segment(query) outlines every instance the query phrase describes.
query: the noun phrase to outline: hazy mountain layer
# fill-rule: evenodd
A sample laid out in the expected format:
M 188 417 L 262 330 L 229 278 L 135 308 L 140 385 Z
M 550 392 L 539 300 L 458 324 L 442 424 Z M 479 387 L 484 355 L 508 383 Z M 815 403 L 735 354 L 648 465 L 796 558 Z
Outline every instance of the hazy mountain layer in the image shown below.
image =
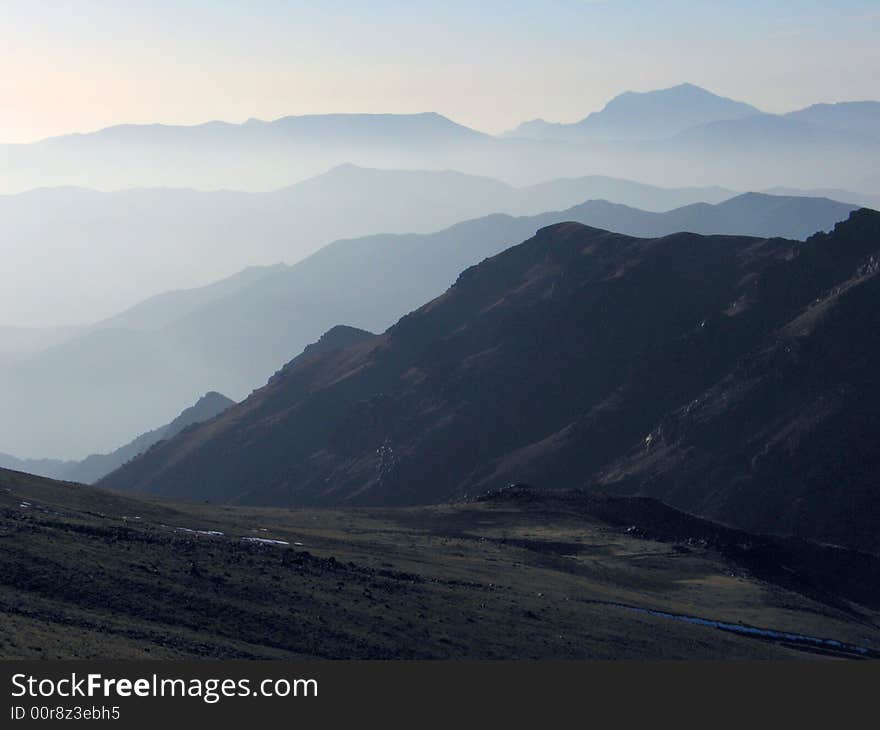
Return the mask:
M 556 124 L 538 120 L 525 123 L 506 136 L 572 141 L 585 140 L 653 140 L 667 138 L 691 128 L 716 121 L 736 119 L 761 113 L 758 109 L 748 104 L 721 97 L 691 84 L 682 84 L 671 88 L 647 92 L 626 92 L 612 99 L 602 110 L 591 114 L 581 121 L 569 124 Z
M 848 102 L 832 104 L 816 104 L 801 110 L 787 114 L 788 118 L 806 122 L 836 130 L 856 134 L 861 136 L 880 137 L 880 102 L 874 101 L 865 101 L 861 102 Z
M 567 222 L 541 229 L 535 237 L 463 272 L 449 291 L 399 321 L 379 338 L 290 365 L 252 396 L 211 423 L 161 445 L 105 479 L 101 484 L 187 498 L 276 505 L 413 504 L 436 502 L 521 480 L 552 488 L 580 484 L 655 494 L 681 507 L 741 525 L 831 540 L 874 551 L 880 550 L 873 524 L 880 502 L 874 477 L 880 464 L 874 444 L 880 400 L 872 379 L 880 361 L 877 276 L 880 271 L 880 213 L 861 209 L 833 230 L 802 243 L 783 239 L 678 234 L 656 239 L 638 239 Z
M 50 478 L 89 484 L 93 483 L 162 440 L 171 438 L 192 425 L 206 421 L 221 413 L 235 402 L 216 392 L 209 392 L 203 396 L 192 406 L 186 409 L 170 423 L 141 435 L 123 446 L 107 454 L 92 454 L 81 461 L 45 459 L 21 459 L 5 454 L 0 454 L 0 467 L 21 471 Z
M 740 189 L 762 189 L 772 187 L 837 187 L 880 191 L 875 171 L 880 161 L 880 141 L 870 106 L 835 105 L 829 109 L 809 109 L 795 115 L 765 115 L 746 103 L 723 98 L 688 83 L 669 89 L 619 95 L 602 110 L 573 125 L 554 125 L 539 121 L 525 125 L 513 136 L 494 137 L 466 128 L 438 114 L 317 115 L 233 124 L 214 122 L 195 126 L 123 125 L 88 134 L 62 136 L 27 145 L 0 145 L 0 190 L 16 192 L 36 187 L 71 185 L 108 189 L 150 186 L 270 190 L 317 174 L 333 166 L 348 162 L 369 167 L 442 170 L 453 169 L 519 184 L 531 184 L 552 178 L 604 174 L 678 186 L 719 185 Z
M 295 266 L 250 271 L 206 289 L 158 297 L 80 336 L 24 360 L 0 368 L 0 405 L 18 414 L 14 422 L 0 422 L 0 447 L 8 453 L 71 458 L 112 449 L 119 434 L 138 434 L 175 416 L 181 402 L 191 402 L 210 388 L 240 400 L 309 343 L 340 321 L 368 331 L 383 331 L 400 316 L 443 292 L 462 270 L 534 234 L 539 227 L 568 220 L 640 235 L 662 235 L 683 229 L 716 233 L 802 236 L 809 231 L 827 229 L 846 216 L 851 207 L 825 200 L 744 195 L 716 206 L 695 205 L 658 215 L 596 200 L 565 211 L 526 217 L 496 215 L 460 224 L 429 235 L 382 235 L 335 242 Z
M 720 188 L 665 189 L 614 178 L 595 177 L 555 180 L 527 188 L 516 188 L 495 180 L 447 171 L 433 172 L 364 169 L 345 164 L 313 179 L 271 193 L 205 192 L 182 189 L 144 189 L 107 193 L 81 189 L 41 189 L 18 195 L 0 196 L 0 253 L 15 264 L 17 285 L 0 290 L 0 324 L 92 323 L 132 305 L 158 291 L 190 289 L 248 267 L 257 267 L 223 283 L 225 291 L 258 278 L 266 267 L 280 261 L 294 263 L 335 239 L 379 233 L 416 233 L 436 231 L 460 221 L 496 212 L 522 215 L 567 208 L 590 198 L 601 198 L 658 212 L 696 202 L 719 202 L 736 194 Z M 157 308 L 180 314 L 224 293 L 214 285 L 183 296 L 176 292 L 154 299 L 148 312 L 130 311 L 110 324 L 148 330 L 159 326 Z M 43 329 L 28 336 L 26 331 L 7 332 L 0 350 L 33 351 L 33 343 L 50 342 L 50 332 Z

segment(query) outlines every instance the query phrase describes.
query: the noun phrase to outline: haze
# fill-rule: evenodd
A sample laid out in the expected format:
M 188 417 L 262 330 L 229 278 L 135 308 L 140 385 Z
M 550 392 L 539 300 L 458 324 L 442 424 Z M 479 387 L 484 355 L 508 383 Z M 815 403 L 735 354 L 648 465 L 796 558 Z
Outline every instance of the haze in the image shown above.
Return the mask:
M 872 0 L 757 2 L 719 2 L 631 0 L 580 0 L 460 2 L 334 1 L 325 3 L 229 0 L 222 3 L 195 0 L 113 3 L 91 0 L 50 3 L 6 0 L 0 4 L 0 142 L 25 142 L 73 131 L 87 131 L 123 122 L 192 124 L 213 119 L 241 122 L 251 117 L 270 119 L 292 114 L 339 112 L 438 112 L 483 131 L 500 132 L 537 116 L 560 122 L 580 119 L 622 90 L 663 88 L 687 80 L 726 96 L 745 99 L 770 112 L 788 111 L 814 102 L 877 98 L 880 51 L 876 42 L 880 13 Z
M 516 2 L 328 3 L 208 1 L 114 3 L 77 0 L 64 4 L 5 2 L 0 5 L 0 257 L 9 283 L 0 289 L 0 411 L 19 415 L 0 424 L 0 452 L 19 458 L 79 459 L 91 453 L 109 453 L 172 422 L 210 390 L 239 402 L 333 326 L 345 325 L 378 333 L 448 288 L 462 271 L 527 239 L 543 226 L 571 220 L 617 233 L 649 237 L 683 232 L 803 239 L 832 228 L 860 206 L 880 207 L 880 54 L 875 43 L 880 17 L 873 3 L 850 0 L 829 9 L 819 2 Z

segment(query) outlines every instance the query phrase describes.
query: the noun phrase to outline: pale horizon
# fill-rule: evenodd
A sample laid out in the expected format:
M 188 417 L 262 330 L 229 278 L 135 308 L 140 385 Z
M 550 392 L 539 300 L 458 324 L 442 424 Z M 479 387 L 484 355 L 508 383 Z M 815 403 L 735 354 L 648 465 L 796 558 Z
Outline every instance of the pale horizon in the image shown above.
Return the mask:
M 397 115 L 406 116 L 424 114 L 437 114 L 453 122 L 485 134 L 496 135 L 515 129 L 518 125 L 532 121 L 541 120 L 551 123 L 569 124 L 579 122 L 591 114 L 602 110 L 607 103 L 617 96 L 628 92 L 643 93 L 671 88 L 693 82 L 683 81 L 662 87 L 638 89 L 623 89 L 595 108 L 586 111 L 579 116 L 561 119 L 538 115 L 523 118 L 506 126 L 492 129 L 482 128 L 466 123 L 452 115 L 436 109 L 421 109 L 390 111 L 386 109 L 332 109 L 300 112 L 270 116 L 249 115 L 235 118 L 197 118 L 176 120 L 130 119 L 102 124 L 96 127 L 67 130 L 32 139 L 0 141 L 0 144 L 30 144 L 66 135 L 87 135 L 118 126 L 174 126 L 195 127 L 214 123 L 241 125 L 252 119 L 269 123 L 291 117 L 345 115 Z M 802 106 L 772 110 L 752 102 L 747 98 L 731 97 L 699 84 L 692 84 L 716 95 L 751 104 L 763 112 L 774 114 L 783 114 L 799 110 L 815 104 L 839 104 L 878 101 L 867 97 L 859 98 L 809 101 Z
M 663 3 L 642 0 L 595 2 L 556 0 L 537 9 L 533 4 L 489 2 L 476 9 L 460 3 L 422 3 L 417 9 L 384 1 L 391 13 L 361 2 L 335 2 L 315 8 L 302 3 L 226 3 L 222 9 L 203 1 L 136 3 L 113 9 L 93 0 L 79 0 L 52 8 L 14 0 L 4 3 L 3 56 L 0 62 L 0 143 L 25 143 L 70 133 L 85 133 L 120 124 L 194 125 L 217 120 L 232 123 L 310 114 L 435 112 L 474 129 L 497 135 L 535 117 L 561 123 L 580 120 L 620 93 L 665 88 L 688 82 L 772 113 L 788 112 L 811 104 L 878 99 L 880 53 L 875 42 L 880 16 L 872 2 L 847 0 L 830 9 L 817 2 L 761 4 L 752 1 L 706 7 L 691 0 Z

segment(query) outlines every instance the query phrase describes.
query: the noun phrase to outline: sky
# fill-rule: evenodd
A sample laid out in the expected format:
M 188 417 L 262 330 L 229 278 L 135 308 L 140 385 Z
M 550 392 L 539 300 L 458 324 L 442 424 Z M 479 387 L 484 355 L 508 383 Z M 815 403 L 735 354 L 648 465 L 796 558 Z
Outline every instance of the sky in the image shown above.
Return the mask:
M 300 2 L 289 0 L 0 0 L 0 142 L 26 142 L 73 131 L 88 131 L 119 123 L 198 123 L 216 118 L 237 123 L 251 117 L 271 119 L 295 113 L 436 111 L 482 131 L 499 132 L 536 117 L 562 122 L 579 120 L 622 91 L 663 88 L 687 81 L 776 113 L 823 101 L 880 99 L 880 4 L 875 0 L 796 1 L 592 0 L 468 0 L 393 0 Z

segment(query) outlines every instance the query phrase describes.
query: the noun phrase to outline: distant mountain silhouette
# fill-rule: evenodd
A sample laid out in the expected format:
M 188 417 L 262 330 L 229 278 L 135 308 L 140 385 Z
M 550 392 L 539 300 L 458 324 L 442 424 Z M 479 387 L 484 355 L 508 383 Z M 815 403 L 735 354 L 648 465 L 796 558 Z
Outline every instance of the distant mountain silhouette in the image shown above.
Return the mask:
M 681 508 L 751 528 L 792 533 L 879 551 L 875 520 L 880 498 L 875 479 L 880 457 L 875 447 L 880 399 L 875 376 L 880 360 L 880 213 L 860 209 L 830 232 L 799 242 L 784 239 L 680 234 L 644 240 L 567 222 L 540 229 L 533 238 L 463 272 L 449 291 L 403 318 L 381 336 L 290 365 L 259 390 L 206 427 L 197 427 L 159 446 L 105 478 L 100 484 L 186 498 L 275 505 L 412 504 L 440 501 L 519 481 L 550 487 L 578 485 L 658 496 Z
M 786 114 L 787 118 L 839 131 L 877 138 L 880 137 L 880 102 L 874 101 L 864 101 L 860 102 L 847 102 L 831 104 L 815 104 L 804 109 Z
M 0 191 L 19 192 L 37 187 L 69 185 L 107 190 L 136 187 L 184 187 L 212 190 L 230 188 L 258 191 L 273 190 L 347 162 L 363 167 L 459 171 L 526 186 L 550 179 L 598 174 L 656 182 L 683 187 L 717 185 L 739 189 L 763 189 L 773 187 L 833 187 L 874 191 L 880 189 L 875 171 L 880 165 L 880 139 L 873 128 L 871 105 L 842 106 L 831 111 L 808 109 L 788 116 L 763 114 L 751 105 L 715 95 L 690 83 L 673 88 L 620 94 L 599 111 L 574 124 L 554 124 L 535 119 L 509 134 L 496 137 L 462 126 L 438 114 L 347 114 L 288 117 L 273 121 L 251 120 L 242 124 L 215 122 L 193 126 L 123 125 L 87 134 L 67 135 L 25 145 L 0 145 Z M 723 126 L 689 138 L 686 133 L 712 124 L 747 121 L 754 117 L 783 120 L 775 135 L 786 143 L 779 148 L 764 143 L 773 130 Z M 707 157 L 713 139 L 725 142 Z
M 8 469 L 56 479 L 64 479 L 64 475 L 67 469 L 74 467 L 79 462 L 54 459 L 22 459 L 6 453 L 0 453 L 0 468 Z
M 53 346 L 68 340 L 84 332 L 88 328 L 83 326 L 35 327 L 27 327 L 5 326 L 0 325 L 0 363 L 13 361 L 33 355 Z
M 772 196 L 756 193 L 747 193 L 714 205 L 697 203 L 664 213 L 652 213 L 602 201 L 590 201 L 569 211 L 571 220 L 586 222 L 597 227 L 636 236 L 657 236 L 680 232 L 710 234 L 722 232 L 733 235 L 771 236 L 804 239 L 818 231 L 828 230 L 837 222 L 846 218 L 857 206 L 825 199 L 800 196 Z
M 317 174 L 335 165 L 351 162 L 378 167 L 429 167 L 417 161 L 427 156 L 436 161 L 453 152 L 461 153 L 493 143 L 492 138 L 434 113 L 417 114 L 341 114 L 290 116 L 271 121 L 251 119 L 239 125 L 217 121 L 188 126 L 155 124 L 121 124 L 89 133 L 64 135 L 29 144 L 0 144 L 0 190 L 15 192 L 37 187 L 72 185 L 105 190 L 136 187 L 195 187 L 201 189 L 229 188 L 268 191 Z
M 194 400 L 207 383 L 239 401 L 297 352 L 340 321 L 370 331 L 385 331 L 397 318 L 447 289 L 460 271 L 531 236 L 538 228 L 564 221 L 574 221 L 636 235 L 655 236 L 681 231 L 770 236 L 804 237 L 807 231 L 828 230 L 853 207 L 821 199 L 781 198 L 750 194 L 713 206 L 697 205 L 657 214 L 595 200 L 564 211 L 525 217 L 495 215 L 468 221 L 430 235 L 381 235 L 337 241 L 296 265 L 249 274 L 250 283 L 217 284 L 208 292 L 179 292 L 169 301 L 151 302 L 57 346 L 0 369 L 0 405 L 20 415 L 12 422 L 0 422 L 0 443 L 7 452 L 71 457 L 111 448 L 114 434 L 141 433 L 152 424 L 168 420 L 180 403 Z M 153 329 L 138 329 L 148 320 L 158 325 Z M 179 317 L 167 319 L 179 303 Z
M 880 138 L 808 122 L 793 116 L 758 114 L 736 119 L 716 121 L 695 127 L 639 150 L 647 164 L 660 164 L 661 160 L 675 158 L 699 180 L 702 176 L 712 174 L 717 181 L 730 181 L 739 175 L 738 171 L 747 169 L 754 188 L 765 188 L 756 181 L 776 179 L 771 187 L 847 187 L 872 191 L 877 189 L 870 176 L 876 168 L 874 161 L 880 159 Z M 794 182 L 780 183 L 782 176 Z
M 649 180 L 665 180 L 678 185 L 704 185 L 710 182 L 727 186 L 753 189 L 836 187 L 872 191 L 880 190 L 880 176 L 876 172 L 880 158 L 880 125 L 878 117 L 879 102 L 857 102 L 814 106 L 784 115 L 767 114 L 749 105 L 716 96 L 688 83 L 673 88 L 639 94 L 630 92 L 616 97 L 601 111 L 573 124 L 554 124 L 540 119 L 525 123 L 503 137 L 510 142 L 544 144 L 544 153 L 548 160 L 562 148 L 568 148 L 568 155 L 588 159 L 595 171 L 615 170 L 615 174 Z
M 567 208 L 588 198 L 599 197 L 649 210 L 664 210 L 699 201 L 718 202 L 736 193 L 719 188 L 668 189 L 599 176 L 554 180 L 531 187 L 516 188 L 496 180 L 449 171 L 376 170 L 342 165 L 314 178 L 267 194 L 224 191 L 209 193 L 183 189 L 143 189 L 109 193 L 78 189 L 47 189 L 0 197 L 0 216 L 4 223 L 3 251 L 17 260 L 17 287 L 0 290 L 0 322 L 21 323 L 25 317 L 56 321 L 87 323 L 102 319 L 158 291 L 175 290 L 154 300 L 147 311 L 131 311 L 111 324 L 139 329 L 155 327 L 157 308 L 179 313 L 221 293 L 216 287 L 202 287 L 183 300 L 176 290 L 192 288 L 250 266 L 251 270 L 222 284 L 228 288 L 250 281 L 278 262 L 294 263 L 338 238 L 381 233 L 423 233 L 439 230 L 462 220 L 498 212 L 523 215 Z M 0 358 L 6 346 L 56 342 L 45 331 L 28 338 L 20 332 L 0 343 Z
M 521 189 L 523 197 L 529 201 L 528 206 L 524 205 L 516 210 L 499 208 L 496 212 L 527 214 L 576 205 L 586 200 L 604 200 L 652 212 L 663 212 L 695 203 L 719 203 L 736 196 L 738 192 L 718 186 L 698 187 L 665 188 L 613 177 L 591 175 L 575 178 L 566 178 L 540 183 Z M 842 202 L 860 202 L 843 198 Z
M 263 278 L 284 270 L 286 265 L 280 263 L 272 266 L 252 266 L 230 276 L 202 287 L 168 291 L 151 297 L 111 317 L 100 321 L 93 326 L 79 329 L 89 331 L 100 329 L 122 328 L 147 331 L 159 329 L 217 300 L 231 295 L 253 284 Z
M 93 454 L 80 461 L 67 461 L 47 459 L 18 459 L 6 454 L 0 454 L 0 466 L 56 479 L 90 484 L 95 482 L 164 439 L 172 438 L 190 426 L 207 421 L 223 412 L 235 402 L 214 391 L 205 394 L 192 406 L 186 409 L 170 423 L 146 433 L 108 454 Z
M 784 116 L 769 114 L 756 114 L 747 117 L 720 120 L 696 126 L 683 131 L 673 137 L 679 146 L 688 143 L 712 144 L 721 146 L 751 149 L 756 146 L 769 144 L 796 147 L 805 144 L 843 144 L 850 142 L 866 144 L 869 148 L 873 148 L 875 141 L 867 136 L 854 136 L 850 133 L 834 128 L 829 128 L 805 121 L 794 116 Z
M 106 139 L 116 142 L 134 140 L 152 145 L 163 138 L 190 143 L 200 140 L 205 132 L 221 140 L 232 140 L 238 137 L 270 133 L 296 142 L 303 139 L 318 140 L 326 144 L 383 144 L 392 139 L 405 142 L 421 142 L 426 140 L 437 143 L 452 140 L 484 138 L 486 135 L 456 123 L 437 113 L 428 112 L 415 114 L 337 114 L 288 116 L 269 121 L 252 118 L 239 125 L 218 121 L 189 126 L 154 124 L 125 124 L 113 126 L 89 133 L 66 135 L 45 140 L 41 143 L 51 146 L 74 140 L 83 144 Z
M 671 88 L 646 92 L 626 92 L 612 99 L 601 111 L 592 113 L 581 121 L 570 124 L 551 124 L 539 119 L 522 125 L 508 135 L 534 138 L 572 141 L 595 140 L 655 140 L 670 137 L 685 130 L 711 122 L 742 118 L 761 113 L 758 109 L 748 104 L 719 96 L 692 84 L 685 83 Z
M 828 198 L 835 201 L 858 205 L 864 207 L 880 210 L 880 194 L 875 195 L 846 190 L 830 188 L 808 189 L 778 187 L 760 191 L 766 194 L 777 196 L 795 196 Z

